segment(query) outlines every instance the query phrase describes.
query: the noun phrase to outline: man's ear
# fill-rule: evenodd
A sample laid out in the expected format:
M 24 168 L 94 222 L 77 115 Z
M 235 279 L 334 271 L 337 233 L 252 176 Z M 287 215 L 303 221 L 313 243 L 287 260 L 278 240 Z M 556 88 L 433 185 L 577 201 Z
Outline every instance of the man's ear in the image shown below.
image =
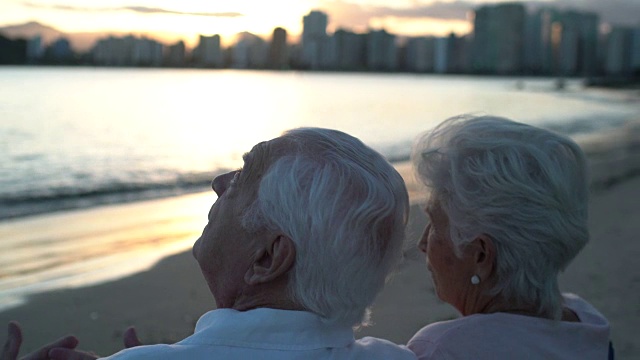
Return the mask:
M 252 265 L 247 271 L 244 278 L 245 282 L 250 285 L 255 285 L 272 281 L 286 274 L 292 267 L 295 261 L 296 253 L 294 242 L 288 237 L 280 234 L 269 240 L 266 245 L 258 250 L 255 257 Z
M 491 237 L 485 234 L 482 234 L 477 237 L 469 244 L 470 256 L 472 256 L 477 274 L 481 279 L 487 279 L 492 275 L 495 266 L 496 250 L 495 246 Z

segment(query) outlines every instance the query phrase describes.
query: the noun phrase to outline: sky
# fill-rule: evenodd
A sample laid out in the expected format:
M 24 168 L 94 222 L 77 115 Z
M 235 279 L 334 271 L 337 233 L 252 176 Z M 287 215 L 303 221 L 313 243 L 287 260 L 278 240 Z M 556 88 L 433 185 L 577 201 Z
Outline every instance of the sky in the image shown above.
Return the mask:
M 410 36 L 427 35 L 446 35 L 452 32 L 461 35 L 472 31 L 469 16 L 471 9 L 486 3 L 506 2 L 510 0 L 385 0 L 216 0 L 212 1 L 190 0 L 1 0 L 0 5 L 0 26 L 11 25 L 34 21 L 51 26 L 64 32 L 107 32 L 147 34 L 160 40 L 183 39 L 189 44 L 193 44 L 199 34 L 206 35 L 220 34 L 225 42 L 231 42 L 236 34 L 246 31 L 268 38 L 275 27 L 283 27 L 295 38 L 302 30 L 302 17 L 312 10 L 322 10 L 329 14 L 329 33 L 341 28 L 363 32 L 369 29 L 385 29 L 393 34 Z M 557 7 L 598 12 L 604 22 L 640 27 L 640 0 L 525 0 L 533 6 L 549 5 Z

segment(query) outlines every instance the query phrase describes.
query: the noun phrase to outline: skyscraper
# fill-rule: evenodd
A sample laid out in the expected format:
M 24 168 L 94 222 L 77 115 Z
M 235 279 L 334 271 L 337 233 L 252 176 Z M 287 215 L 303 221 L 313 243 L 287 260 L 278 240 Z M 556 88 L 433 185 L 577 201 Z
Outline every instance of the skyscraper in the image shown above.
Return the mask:
M 567 11 L 560 14 L 557 22 L 560 27 L 560 40 L 558 56 L 558 66 L 559 74 L 564 75 L 591 75 L 596 72 L 597 62 L 598 20 L 597 14 L 589 13 L 582 13 L 574 11 Z
M 303 21 L 302 48 L 302 59 L 303 65 L 311 69 L 321 69 L 321 59 L 326 46 L 328 37 L 326 31 L 328 20 L 328 16 L 324 12 L 318 11 L 311 11 L 308 15 L 304 16 Z
M 132 65 L 139 66 L 159 66 L 162 64 L 163 50 L 163 45 L 154 40 L 142 37 L 141 39 L 136 39 L 133 46 L 132 52 Z
M 525 6 L 519 3 L 507 3 L 503 4 L 482 6 L 476 10 L 474 20 L 474 35 L 472 52 L 473 56 L 472 68 L 475 72 L 486 73 L 496 73 L 500 74 L 519 73 L 522 69 L 522 60 L 525 22 Z
M 263 39 L 256 35 L 248 32 L 243 32 L 238 35 L 238 40 L 233 48 L 232 55 L 232 68 L 264 68 L 267 66 L 268 58 L 268 44 Z
M 185 58 L 186 50 L 185 43 L 181 40 L 176 43 L 168 47 L 168 51 L 166 55 L 165 60 L 166 65 L 174 67 L 181 67 L 185 65 Z
M 287 41 L 287 33 L 285 29 L 279 27 L 274 29 L 269 49 L 269 67 L 273 69 L 287 69 L 289 66 L 289 57 Z
M 221 46 L 221 40 L 218 34 L 211 36 L 206 36 L 200 35 L 198 44 L 193 53 L 193 58 L 195 66 L 210 67 L 222 67 L 223 63 L 223 56 Z
M 335 65 L 338 69 L 345 70 L 362 70 L 366 68 L 366 34 L 357 34 L 343 29 L 339 29 L 332 35 L 337 49 L 337 60 Z
M 607 37 L 605 51 L 605 60 L 604 69 L 606 74 L 611 75 L 628 75 L 631 71 L 631 63 L 632 53 L 631 46 L 633 33 L 631 29 L 624 27 L 613 27 Z
M 448 72 L 448 64 L 450 60 L 449 48 L 448 43 L 450 38 L 446 37 L 439 37 L 435 39 L 434 56 L 434 72 L 440 74 Z
M 640 28 L 636 28 L 632 30 L 631 49 L 631 69 L 636 76 L 640 76 Z
M 431 72 L 434 70 L 435 50 L 435 39 L 432 37 L 418 37 L 409 39 L 406 45 L 405 67 L 408 71 L 421 72 Z
M 44 49 L 42 43 L 42 36 L 38 35 L 27 40 L 27 48 L 26 53 L 27 61 L 32 63 L 38 61 L 43 55 Z
M 395 35 L 390 34 L 383 30 L 379 30 L 377 31 L 372 31 L 368 34 L 367 45 L 367 67 L 369 70 L 382 71 L 392 71 L 397 69 L 397 48 L 395 42 Z

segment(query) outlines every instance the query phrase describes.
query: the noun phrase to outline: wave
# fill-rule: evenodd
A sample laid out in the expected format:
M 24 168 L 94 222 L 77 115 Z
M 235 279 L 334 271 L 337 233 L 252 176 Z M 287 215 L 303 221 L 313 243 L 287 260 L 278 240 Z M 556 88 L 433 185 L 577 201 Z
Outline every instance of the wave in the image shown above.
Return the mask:
M 86 179 L 78 179 L 77 185 L 51 186 L 44 188 L 37 188 L 19 191 L 12 191 L 6 188 L 4 193 L 0 192 L 0 221 L 4 220 L 65 210 L 88 208 L 102 205 L 135 202 L 198 192 L 210 191 L 211 180 L 217 175 L 226 172 L 230 169 L 219 169 L 211 172 L 188 173 L 178 174 L 162 179 L 144 178 L 119 179 L 106 183 L 88 183 Z M 617 116 L 610 116 L 604 119 L 595 115 L 587 118 L 583 117 L 573 119 L 553 120 L 548 119 L 538 122 L 537 125 L 573 137 L 583 134 L 596 133 L 609 129 L 623 126 L 627 123 L 636 119 L 624 113 Z M 412 141 L 409 139 L 391 144 L 377 144 L 376 148 L 384 154 L 390 162 L 395 163 L 409 160 Z
M 206 191 L 210 190 L 211 179 L 218 174 L 226 172 L 228 170 L 221 170 L 214 173 L 197 173 L 181 174 L 170 180 L 151 182 L 130 181 L 132 182 L 121 181 L 103 184 L 95 184 L 88 188 L 86 184 L 76 187 L 70 186 L 54 187 L 26 192 L 0 194 L 0 220 L 4 220 L 57 211 L 92 207 L 102 205 L 133 202 Z
M 539 124 L 540 126 L 548 129 L 571 137 L 584 134 L 598 133 L 610 129 L 621 127 L 627 123 L 637 120 L 633 117 L 630 117 L 626 114 L 622 114 L 618 116 L 611 116 L 611 115 L 604 119 L 601 116 L 595 115 L 588 117 L 581 117 L 570 119 L 563 119 L 563 121 L 544 121 Z
M 126 203 L 156 199 L 193 193 L 211 191 L 211 181 L 217 175 L 229 171 L 227 168 L 213 172 L 181 174 L 171 180 L 142 182 L 138 179 L 128 182 L 121 180 L 117 182 L 88 185 L 84 183 L 75 187 L 71 186 L 49 187 L 45 189 L 35 189 L 25 192 L 15 192 L 0 194 L 0 221 L 65 210 L 82 209 L 104 205 Z M 405 155 L 396 149 L 389 158 L 392 163 L 409 160 L 408 151 Z

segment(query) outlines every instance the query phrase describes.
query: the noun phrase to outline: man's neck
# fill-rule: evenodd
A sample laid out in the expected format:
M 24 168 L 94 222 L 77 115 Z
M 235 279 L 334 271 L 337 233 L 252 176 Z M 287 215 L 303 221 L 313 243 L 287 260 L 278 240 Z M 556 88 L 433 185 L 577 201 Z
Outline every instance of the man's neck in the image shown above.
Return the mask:
M 254 289 L 254 291 L 247 289 L 237 296 L 234 302 L 228 306 L 223 306 L 240 311 L 246 311 L 259 308 L 267 308 L 285 310 L 294 310 L 301 311 L 308 310 L 290 297 L 288 289 L 284 288 L 258 289 Z

